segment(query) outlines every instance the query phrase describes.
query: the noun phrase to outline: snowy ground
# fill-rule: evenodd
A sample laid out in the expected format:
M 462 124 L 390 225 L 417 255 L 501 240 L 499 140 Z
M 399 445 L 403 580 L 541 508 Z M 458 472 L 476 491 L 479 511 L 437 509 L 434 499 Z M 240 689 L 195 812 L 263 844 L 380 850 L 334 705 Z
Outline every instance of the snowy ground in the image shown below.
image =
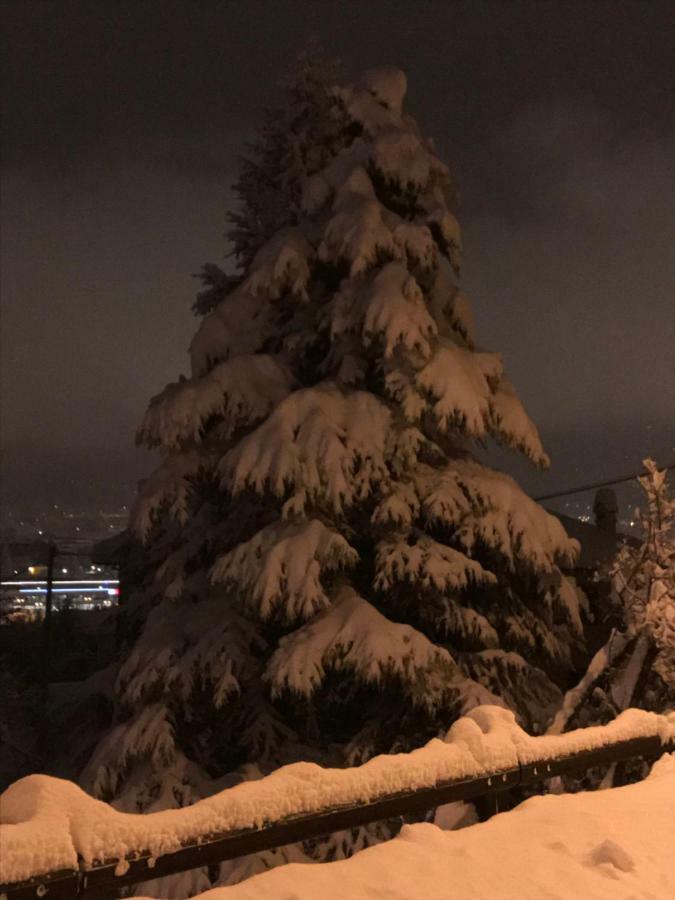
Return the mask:
M 365 850 L 348 860 L 320 865 L 293 864 L 280 867 L 231 887 L 212 890 L 200 896 L 202 900 L 369 900 L 581 900 L 671 900 L 675 897 L 675 755 L 663 756 L 645 782 L 590 794 L 536 796 L 511 811 L 459 831 L 446 832 L 429 823 L 405 827 L 397 839 Z

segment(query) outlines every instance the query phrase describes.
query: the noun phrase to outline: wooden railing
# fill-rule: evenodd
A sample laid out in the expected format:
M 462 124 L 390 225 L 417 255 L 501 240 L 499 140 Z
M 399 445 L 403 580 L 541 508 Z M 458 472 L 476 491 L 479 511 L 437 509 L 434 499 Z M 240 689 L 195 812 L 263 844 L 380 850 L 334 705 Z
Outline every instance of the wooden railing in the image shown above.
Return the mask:
M 580 772 L 594 766 L 609 765 L 636 758 L 654 759 L 666 752 L 675 752 L 675 737 L 665 741 L 659 736 L 641 736 L 555 758 L 544 758 L 505 769 L 483 772 L 479 777 L 438 782 L 433 787 L 378 796 L 369 802 L 354 806 L 322 809 L 278 821 L 270 821 L 261 827 L 200 836 L 197 840 L 156 858 L 142 848 L 128 854 L 122 875 L 118 859 L 88 867 L 82 866 L 79 870 L 44 873 L 22 882 L 0 884 L 0 900 L 32 900 L 46 897 L 50 900 L 108 900 L 117 896 L 120 889 L 126 886 L 340 831 L 376 821 L 419 813 L 450 802 L 493 798 L 515 788 L 536 784 L 558 775 Z

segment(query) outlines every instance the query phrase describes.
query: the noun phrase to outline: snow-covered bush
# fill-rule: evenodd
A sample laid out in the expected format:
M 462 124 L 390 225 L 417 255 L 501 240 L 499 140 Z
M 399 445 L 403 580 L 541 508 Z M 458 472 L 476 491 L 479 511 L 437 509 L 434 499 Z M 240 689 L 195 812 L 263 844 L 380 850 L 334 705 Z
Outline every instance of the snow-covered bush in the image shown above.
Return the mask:
M 129 810 L 188 803 L 247 765 L 263 771 L 298 758 L 341 764 L 419 745 L 479 703 L 507 704 L 532 728 L 541 727 L 561 697 L 554 679 L 569 666 L 571 648 L 582 641 L 579 596 L 558 567 L 573 560 L 577 549 L 557 520 L 528 498 L 511 478 L 480 464 L 473 451 L 489 437 L 519 450 L 540 466 L 548 463 L 537 432 L 506 376 L 500 355 L 479 348 L 459 282 L 461 243 L 451 174 L 403 107 L 407 83 L 401 71 L 381 68 L 354 84 L 330 86 L 314 76 L 301 80 L 280 123 L 263 131 L 253 159 L 244 165 L 232 240 L 239 267 L 233 276 L 208 266 L 199 308 L 204 314 L 191 345 L 192 375 L 168 387 L 152 401 L 138 435 L 144 445 L 160 448 L 164 459 L 140 490 L 131 525 L 145 539 L 150 560 L 145 586 L 131 601 L 142 627 L 118 672 L 116 725 L 98 748 L 84 779 L 98 794 Z
M 621 550 L 612 571 L 614 588 L 624 610 L 628 634 L 645 633 L 655 648 L 654 668 L 668 686 L 675 690 L 675 499 L 670 496 L 665 470 L 660 471 L 650 458 L 643 462 L 647 473 L 638 479 L 645 496 L 646 510 L 637 512 L 638 523 L 642 531 L 642 544 L 637 550 L 626 545 Z
M 638 480 L 644 494 L 644 509 L 636 512 L 637 521 L 642 533 L 639 545 L 623 544 L 610 570 L 614 602 L 618 609 L 622 627 L 613 631 L 608 641 L 596 654 L 579 684 L 567 693 L 550 729 L 555 734 L 569 729 L 607 723 L 630 706 L 660 712 L 675 708 L 675 500 L 670 496 L 665 470 L 660 471 L 651 459 L 643 462 L 646 472 Z M 615 781 L 615 766 L 606 774 L 606 784 Z M 592 784 L 599 774 L 590 773 L 581 783 Z

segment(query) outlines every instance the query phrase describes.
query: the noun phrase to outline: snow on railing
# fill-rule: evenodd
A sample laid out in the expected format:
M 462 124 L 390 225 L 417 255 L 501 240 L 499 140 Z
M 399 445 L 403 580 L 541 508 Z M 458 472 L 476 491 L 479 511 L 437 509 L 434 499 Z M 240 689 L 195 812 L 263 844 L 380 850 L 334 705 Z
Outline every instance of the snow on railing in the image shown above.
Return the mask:
M 112 897 L 120 887 L 395 816 L 417 812 L 452 801 L 473 799 L 568 772 L 640 756 L 655 757 L 675 750 L 675 713 L 666 716 L 630 709 L 606 726 L 582 729 L 561 735 L 530 736 L 519 728 L 512 713 L 501 708 L 482 706 L 455 722 L 444 740 L 436 739 L 412 753 L 377 756 L 358 768 L 328 769 L 307 762 L 289 765 L 260 780 L 243 783 L 182 809 L 146 814 L 124 814 L 89 796 L 73 783 L 43 775 L 27 776 L 9 787 L 0 798 L 0 898 L 18 900 L 31 897 L 70 898 Z

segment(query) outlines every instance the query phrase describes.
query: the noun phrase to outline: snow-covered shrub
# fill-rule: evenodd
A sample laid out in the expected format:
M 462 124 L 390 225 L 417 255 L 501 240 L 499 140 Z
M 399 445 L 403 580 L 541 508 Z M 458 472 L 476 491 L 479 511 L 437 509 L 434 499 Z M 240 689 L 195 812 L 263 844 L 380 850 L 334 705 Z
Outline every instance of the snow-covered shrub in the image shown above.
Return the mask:
M 675 499 L 670 496 L 665 470 L 660 471 L 652 460 L 648 459 L 643 462 L 647 473 L 638 479 L 645 496 L 646 510 L 637 512 L 638 524 L 643 532 L 642 544 L 637 550 L 626 545 L 621 550 L 612 571 L 614 588 L 624 610 L 627 629 L 630 634 L 644 632 L 654 644 L 655 652 L 654 667 L 665 683 L 675 690 Z
M 675 500 L 670 495 L 665 470 L 660 471 L 651 459 L 643 462 L 646 472 L 638 480 L 644 494 L 645 508 L 635 512 L 642 533 L 640 542 L 636 547 L 625 543 L 619 551 L 610 571 L 614 601 L 619 611 L 622 628 L 613 631 L 607 643 L 598 650 L 579 684 L 566 694 L 549 730 L 554 733 L 597 724 L 605 724 L 630 706 L 660 712 L 675 708 Z M 569 783 L 593 784 L 603 774 L 595 772 Z M 616 766 L 605 775 L 607 785 L 615 780 Z M 624 770 L 622 780 L 628 776 Z

